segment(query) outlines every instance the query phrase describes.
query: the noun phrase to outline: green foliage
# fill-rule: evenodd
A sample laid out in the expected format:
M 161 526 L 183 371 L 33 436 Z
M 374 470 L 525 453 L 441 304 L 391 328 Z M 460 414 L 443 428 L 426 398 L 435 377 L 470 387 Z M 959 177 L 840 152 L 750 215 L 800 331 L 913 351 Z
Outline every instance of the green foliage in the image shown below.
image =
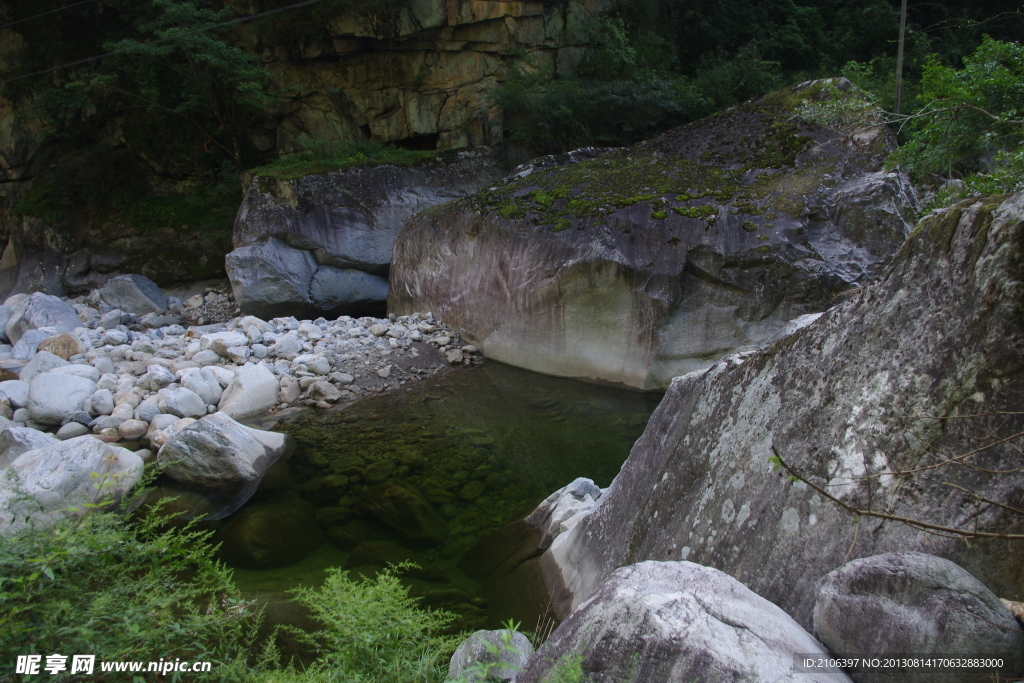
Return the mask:
M 319 588 L 300 588 L 294 591 L 294 599 L 309 609 L 321 628 L 312 634 L 294 630 L 290 631 L 297 639 L 314 647 L 319 654 L 317 662 L 302 675 L 302 680 L 333 681 L 348 683 L 429 683 L 441 680 L 458 638 L 439 634 L 453 622 L 453 616 L 445 612 L 420 609 L 396 573 L 409 565 L 403 563 L 380 573 L 374 579 L 352 580 L 340 569 L 329 569 L 325 584 Z M 282 678 L 276 674 L 268 675 L 267 681 L 289 680 L 296 672 L 289 672 Z
M 270 164 L 255 169 L 251 172 L 256 175 L 271 175 L 286 178 L 293 178 L 316 173 L 320 173 L 363 165 L 380 164 L 391 164 L 401 166 L 413 165 L 434 157 L 436 153 L 431 151 L 409 150 L 387 144 L 366 140 L 348 143 L 322 141 L 304 135 L 299 138 L 304 151 L 281 158 Z
M 1017 186 L 1022 178 L 1014 172 L 1020 165 L 1019 151 L 1024 143 L 1024 49 L 1019 44 L 1002 42 L 986 37 L 977 51 L 964 59 L 963 68 L 958 70 L 943 65 L 934 57 L 925 68 L 919 100 L 921 107 L 910 120 L 911 140 L 893 156 L 891 163 L 904 165 L 917 177 L 941 173 L 951 178 L 966 175 L 978 182 Z M 980 176 L 990 176 L 983 182 Z
M 0 679 L 12 675 L 17 654 L 96 654 L 98 660 L 156 661 L 162 658 L 210 661 L 221 678 L 241 678 L 257 620 L 232 584 L 230 571 L 214 559 L 214 549 L 206 542 L 208 534 L 185 527 L 162 528 L 156 513 L 130 523 L 118 514 L 91 512 L 79 521 L 66 519 L 44 530 L 31 527 L 11 537 L 0 538 Z M 43 673 L 37 680 L 50 680 L 53 676 Z
M 557 662 L 548 675 L 544 678 L 542 683 L 587 683 L 590 679 L 585 676 L 582 667 L 583 655 L 578 654 L 564 656 Z

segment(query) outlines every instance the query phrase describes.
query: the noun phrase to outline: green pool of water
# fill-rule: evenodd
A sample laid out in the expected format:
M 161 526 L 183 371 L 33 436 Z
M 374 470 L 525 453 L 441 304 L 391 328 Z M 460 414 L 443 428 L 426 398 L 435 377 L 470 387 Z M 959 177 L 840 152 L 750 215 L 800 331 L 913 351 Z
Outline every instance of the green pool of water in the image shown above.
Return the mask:
M 332 412 L 312 412 L 276 428 L 294 435 L 298 446 L 286 469 L 269 475 L 262 491 L 223 525 L 215 541 L 224 543 L 224 558 L 235 567 L 238 587 L 271 603 L 285 600 L 288 588 L 321 583 L 327 566 L 342 566 L 365 575 L 405 554 L 424 568 L 407 579 L 412 591 L 426 605 L 448 609 L 460 616 L 460 628 L 495 627 L 510 616 L 526 623 L 545 610 L 538 593 L 536 567 L 526 571 L 516 547 L 530 544 L 527 528 L 507 525 L 521 519 L 551 492 L 582 475 L 604 487 L 610 484 L 661 397 L 540 375 L 491 362 L 478 367 L 462 369 Z

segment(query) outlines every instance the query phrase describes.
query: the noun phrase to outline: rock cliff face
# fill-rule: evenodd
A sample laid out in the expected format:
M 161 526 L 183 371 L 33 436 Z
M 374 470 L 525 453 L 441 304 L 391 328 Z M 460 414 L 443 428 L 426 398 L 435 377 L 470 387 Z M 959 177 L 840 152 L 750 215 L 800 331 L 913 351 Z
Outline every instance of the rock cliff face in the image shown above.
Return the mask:
M 830 96 L 822 83 L 808 83 L 726 111 L 637 146 L 609 152 L 586 150 L 536 162 L 477 196 L 422 213 L 407 224 L 395 243 L 389 304 L 392 311 L 438 310 L 491 358 L 541 372 L 648 389 L 665 389 L 672 377 L 706 367 L 729 352 L 755 348 L 783 332 L 791 319 L 829 307 L 835 294 L 871 279 L 894 253 L 910 229 L 915 199 L 906 177 L 880 168 L 891 142 L 880 129 L 849 136 L 800 120 L 794 108 L 807 99 Z
M 549 66 L 562 75 L 573 71 L 583 57 L 592 22 L 608 0 L 570 0 L 561 3 L 476 0 L 405 0 L 385 3 L 380 11 L 349 11 L 312 19 L 309 9 L 299 9 L 280 20 L 239 24 L 239 46 L 257 57 L 273 76 L 269 90 L 280 95 L 267 127 L 253 126 L 248 143 L 266 157 L 309 149 L 311 145 L 371 139 L 423 149 L 454 149 L 501 144 L 502 118 L 489 93 L 505 78 L 512 62 L 525 57 L 538 67 Z M 126 144 L 117 124 L 90 149 L 68 149 L 63 156 L 50 149 L 41 155 L 31 126 L 15 125 L 30 102 L 0 98 L 0 295 L 17 292 L 80 293 L 99 286 L 117 272 L 140 272 L 162 285 L 223 275 L 223 255 L 230 250 L 230 218 L 213 231 L 205 214 L 165 221 L 167 199 L 193 194 L 211 179 L 199 173 L 203 157 L 184 159 L 176 169 L 161 168 Z M 90 155 L 129 171 L 130 181 L 152 187 L 148 203 L 112 216 L 91 206 L 75 207 L 74 215 L 46 209 L 44 196 L 23 203 L 40 171 L 53 163 L 90 167 Z M 0 31 L 0 69 L 14 68 L 31 47 L 11 27 Z M 266 8 L 242 2 L 233 4 L 240 16 Z
M 499 2 L 488 0 L 413 0 L 388 4 L 390 8 L 368 14 L 349 13 L 331 17 L 323 34 L 307 36 L 291 46 L 279 42 L 261 51 L 277 81 L 290 87 L 294 95 L 277 130 L 277 148 L 284 153 L 302 148 L 302 134 L 331 139 L 371 136 L 382 141 L 416 140 L 429 148 L 448 149 L 497 144 L 502 140 L 502 117 L 488 93 L 504 78 L 512 55 L 525 55 L 538 67 L 549 66 L 558 74 L 572 73 L 583 57 L 592 21 L 607 4 L 607 0 L 570 0 L 566 2 Z M 251 29 L 252 51 L 259 51 L 259 35 Z
M 578 604 L 618 567 L 645 560 L 687 560 L 723 570 L 810 627 L 816 582 L 847 559 L 898 550 L 913 550 L 942 556 L 963 566 L 1002 597 L 1018 601 L 1024 589 L 1021 540 L 972 541 L 931 534 L 896 521 L 862 515 L 858 524 L 823 492 L 853 507 L 919 520 L 936 526 L 993 532 L 1019 533 L 1020 516 L 997 505 L 1020 507 L 1022 406 L 1024 395 L 1024 194 L 971 201 L 924 219 L 880 278 L 806 328 L 753 355 L 727 357 L 708 370 L 676 378 L 620 472 L 594 512 L 556 540 L 541 560 L 564 608 Z M 768 459 L 776 455 L 805 481 L 791 482 L 786 469 L 775 472 Z
M 359 313 L 374 306 L 382 309 L 388 293 L 387 278 L 394 240 L 404 222 L 418 211 L 474 193 L 500 177 L 502 171 L 492 154 L 482 151 L 454 152 L 407 168 L 387 165 L 358 168 L 291 179 L 260 175 L 253 179 L 235 221 L 234 250 L 227 256 L 226 265 L 237 303 L 245 313 L 266 318 L 300 312 L 316 315 Z

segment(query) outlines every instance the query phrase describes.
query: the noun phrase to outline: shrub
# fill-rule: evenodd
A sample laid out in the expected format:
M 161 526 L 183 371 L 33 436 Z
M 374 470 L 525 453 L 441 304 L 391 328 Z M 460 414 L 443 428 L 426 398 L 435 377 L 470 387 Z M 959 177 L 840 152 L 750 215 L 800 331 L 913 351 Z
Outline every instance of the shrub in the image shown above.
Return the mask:
M 206 542 L 208 534 L 189 528 L 162 528 L 156 512 L 128 523 L 121 514 L 94 512 L 77 521 L 66 519 L 46 529 L 29 528 L 0 542 L 0 680 L 13 675 L 18 654 L 95 654 L 97 661 L 156 661 L 162 658 L 212 662 L 212 672 L 223 680 L 242 679 L 258 619 L 233 586 L 230 571 L 213 557 L 214 549 Z M 53 680 L 52 675 L 43 672 L 37 680 Z

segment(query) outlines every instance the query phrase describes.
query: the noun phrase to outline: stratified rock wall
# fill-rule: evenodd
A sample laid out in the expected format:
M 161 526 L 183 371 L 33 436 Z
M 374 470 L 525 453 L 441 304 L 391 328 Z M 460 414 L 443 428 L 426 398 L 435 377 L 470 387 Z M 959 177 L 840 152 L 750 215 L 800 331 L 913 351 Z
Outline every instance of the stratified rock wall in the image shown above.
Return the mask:
M 902 523 L 864 516 L 858 521 L 802 481 L 791 483 L 785 469 L 775 472 L 768 460 L 776 454 L 804 478 L 847 504 L 952 528 L 1020 532 L 1020 516 L 979 499 L 1019 508 L 1024 478 L 1019 434 L 1024 426 L 1024 194 L 969 201 L 924 220 L 880 278 L 812 324 L 756 354 L 726 358 L 708 370 L 676 378 L 596 511 L 557 539 L 542 560 L 563 607 L 579 604 L 618 567 L 646 560 L 687 560 L 723 570 L 809 627 L 818 580 L 848 559 L 908 549 L 946 557 L 966 568 L 1001 597 L 1018 601 L 1024 591 L 1024 544 L 1018 540 L 964 540 L 918 531 Z M 945 459 L 968 455 L 961 463 L 936 467 Z M 913 470 L 914 475 L 885 475 Z
M 911 229 L 916 198 L 906 176 L 881 169 L 893 141 L 883 129 L 848 135 L 801 120 L 794 111 L 804 100 L 833 96 L 824 82 L 811 82 L 723 112 L 631 148 L 611 151 L 583 150 L 533 163 L 485 192 L 414 217 L 397 237 L 392 265 L 390 308 L 397 313 L 428 309 L 440 312 L 491 358 L 536 371 L 645 389 L 665 389 L 673 377 L 706 367 L 730 352 L 757 348 L 783 332 L 792 319 L 828 308 L 837 293 L 872 279 L 895 252 Z

